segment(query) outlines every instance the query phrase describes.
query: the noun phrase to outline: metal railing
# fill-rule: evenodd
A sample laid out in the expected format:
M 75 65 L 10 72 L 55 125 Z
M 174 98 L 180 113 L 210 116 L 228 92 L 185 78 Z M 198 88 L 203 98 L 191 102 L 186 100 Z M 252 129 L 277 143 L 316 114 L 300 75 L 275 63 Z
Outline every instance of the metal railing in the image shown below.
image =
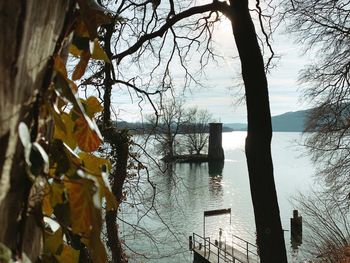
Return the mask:
M 257 246 L 233 234 L 230 235 L 231 239 L 231 241 L 228 241 L 225 236 L 224 240 L 221 240 L 222 234 L 222 229 L 220 229 L 219 232 L 219 245 L 221 248 L 224 247 L 223 249 L 234 257 L 239 261 L 241 262 L 240 260 L 243 256 L 244 255 L 246 261 L 243 262 L 249 262 L 253 260 L 255 261 L 253 262 L 259 262 L 259 257 L 258 253 Z M 236 257 L 237 252 L 241 252 L 243 254 L 239 257 L 240 258 Z
M 211 256 L 212 257 L 216 258 L 218 263 L 223 262 L 234 262 L 234 257 L 228 253 L 222 248 L 217 245 L 219 244 L 212 243 L 210 240 L 210 236 L 205 238 L 194 233 L 193 232 L 192 240 L 190 239 L 190 249 L 194 249 L 202 251 L 204 251 L 204 257 L 209 260 Z
M 215 259 L 216 262 L 227 262 L 256 263 L 260 261 L 259 256 L 257 250 L 257 246 L 235 235 L 231 234 L 231 240 L 222 239 L 222 229 L 219 235 L 219 241 L 215 240 L 215 244 L 211 242 L 210 237 L 202 237 L 195 233 L 189 238 L 190 250 L 194 250 L 210 262 L 211 260 Z
M 255 259 L 253 260 L 259 261 L 259 257 L 258 253 L 257 246 L 237 236 L 232 234 L 232 247 L 234 247 L 234 245 L 244 250 L 247 257 L 247 262 L 249 262 L 250 258 Z

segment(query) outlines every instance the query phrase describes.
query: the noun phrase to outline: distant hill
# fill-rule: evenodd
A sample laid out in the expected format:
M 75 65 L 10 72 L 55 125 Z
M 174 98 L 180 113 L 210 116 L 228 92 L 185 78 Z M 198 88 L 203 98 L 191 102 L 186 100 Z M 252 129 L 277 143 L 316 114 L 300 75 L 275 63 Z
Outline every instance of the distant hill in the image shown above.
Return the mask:
M 313 109 L 308 110 L 304 110 L 292 112 L 287 112 L 283 114 L 274 116 L 272 118 L 272 123 L 273 131 L 282 132 L 304 132 L 304 125 L 307 117 Z M 120 121 L 117 125 L 120 128 L 128 128 L 134 133 L 154 132 L 154 127 L 147 123 L 132 123 Z M 233 130 L 238 131 L 244 131 L 248 128 L 246 123 L 223 123 L 223 132 L 229 132 Z M 180 127 L 179 133 L 183 133 L 182 128 L 184 127 Z
M 280 131 L 299 132 L 303 132 L 305 128 L 305 124 L 307 117 L 311 112 L 310 108 L 309 110 L 305 110 L 293 112 L 288 112 L 281 115 L 279 115 L 272 117 L 272 126 L 274 131 Z
M 245 123 L 223 123 L 223 127 L 227 127 L 233 129 L 235 131 L 245 131 L 247 128 L 247 124 Z
M 157 133 L 157 129 L 151 123 L 133 122 L 119 121 L 114 124 L 120 129 L 128 129 L 133 134 L 155 133 Z M 178 131 L 176 132 L 180 134 L 182 133 L 186 133 L 187 129 L 191 130 L 191 124 L 185 124 L 187 125 L 182 124 L 184 125 L 180 125 Z M 235 130 L 231 128 L 226 126 L 223 126 L 223 132 L 230 132 Z M 209 126 L 206 131 L 204 132 L 209 132 Z M 174 130 L 177 127 L 173 127 Z M 164 127 L 163 131 L 166 130 Z
M 304 131 L 304 126 L 307 116 L 311 111 L 310 109 L 308 110 L 304 110 L 292 112 L 288 112 L 280 115 L 274 116 L 272 118 L 272 125 L 273 131 L 286 132 L 300 132 Z M 224 126 L 231 128 L 237 131 L 243 131 L 247 129 L 247 124 L 243 123 L 224 123 Z

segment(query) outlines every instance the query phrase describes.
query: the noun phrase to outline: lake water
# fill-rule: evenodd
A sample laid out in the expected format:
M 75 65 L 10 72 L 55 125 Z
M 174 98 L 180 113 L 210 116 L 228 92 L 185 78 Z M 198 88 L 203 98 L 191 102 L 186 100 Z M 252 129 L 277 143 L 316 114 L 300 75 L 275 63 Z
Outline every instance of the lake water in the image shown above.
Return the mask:
M 209 174 L 208 164 L 176 164 L 169 170 L 164 173 L 154 172 L 158 170 L 150 163 L 149 168 L 149 175 L 144 174 L 141 178 L 130 180 L 127 185 L 129 200 L 122 206 L 119 225 L 122 231 L 122 236 L 129 250 L 134 252 L 128 262 L 191 262 L 192 256 L 188 249 L 188 236 L 194 232 L 203 235 L 203 211 L 208 210 L 226 208 L 231 208 L 231 226 L 229 215 L 225 215 L 206 218 L 206 236 L 217 239 L 219 228 L 223 228 L 227 239 L 231 238 L 229 233 L 233 233 L 255 244 L 255 230 L 253 210 L 250 194 L 247 169 L 244 150 L 246 132 L 223 133 L 223 146 L 225 154 L 225 160 L 221 175 Z M 274 173 L 278 196 L 283 229 L 289 230 L 293 207 L 291 199 L 299 191 L 304 192 L 310 189 L 314 172 L 314 168 L 310 160 L 305 154 L 305 149 L 300 146 L 302 133 L 273 133 L 272 151 L 274 166 Z M 286 231 L 285 235 L 287 251 L 291 251 L 290 246 L 290 232 Z M 290 262 L 299 262 L 300 259 L 290 257 Z M 137 185 L 139 190 L 135 191 Z

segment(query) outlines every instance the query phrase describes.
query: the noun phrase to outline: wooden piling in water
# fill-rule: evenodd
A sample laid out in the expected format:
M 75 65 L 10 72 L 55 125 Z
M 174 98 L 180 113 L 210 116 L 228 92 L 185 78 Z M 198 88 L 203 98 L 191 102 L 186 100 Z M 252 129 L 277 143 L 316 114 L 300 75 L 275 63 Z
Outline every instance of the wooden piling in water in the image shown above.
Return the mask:
M 209 140 L 208 155 L 208 159 L 209 161 L 213 161 L 224 160 L 224 152 L 222 146 L 222 123 L 210 123 L 209 126 Z
M 293 218 L 290 219 L 291 227 L 291 241 L 292 247 L 293 249 L 297 249 L 302 243 L 302 217 L 298 215 L 298 210 L 293 210 Z

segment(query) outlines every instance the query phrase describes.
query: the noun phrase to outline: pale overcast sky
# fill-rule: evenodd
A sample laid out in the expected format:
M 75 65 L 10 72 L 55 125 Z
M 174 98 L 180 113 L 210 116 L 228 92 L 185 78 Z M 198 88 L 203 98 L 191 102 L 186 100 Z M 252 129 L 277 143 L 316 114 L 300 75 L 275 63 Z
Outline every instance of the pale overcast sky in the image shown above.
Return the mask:
M 213 114 L 214 119 L 225 123 L 242 122 L 246 122 L 246 114 L 245 105 L 236 105 L 237 98 L 243 95 L 243 91 L 239 89 L 238 85 L 241 81 L 239 60 L 234 58 L 237 54 L 230 24 L 227 22 L 220 25 L 220 29 L 216 32 L 215 39 L 217 46 L 216 51 L 226 59 L 218 65 L 211 64 L 206 68 L 205 77 L 200 80 L 205 87 L 195 88 L 185 91 L 185 96 L 186 106 L 197 106 L 202 109 L 206 109 Z M 279 33 L 274 35 L 274 41 L 273 46 L 274 52 L 281 58 L 277 61 L 277 65 L 268 76 L 271 111 L 273 116 L 277 115 L 290 111 L 295 111 L 308 108 L 308 106 L 300 102 L 301 92 L 297 82 L 299 69 L 301 71 L 307 60 L 301 57 L 300 47 L 294 44 L 293 38 L 289 35 Z M 120 120 L 133 121 L 141 121 L 140 111 L 137 98 L 132 104 L 128 92 L 121 93 L 120 90 L 114 93 L 113 98 L 116 102 L 114 108 L 118 111 Z M 141 103 L 144 115 L 152 112 L 150 105 Z M 175 75 L 173 83 L 178 83 L 177 88 L 181 89 L 182 79 L 176 79 Z

